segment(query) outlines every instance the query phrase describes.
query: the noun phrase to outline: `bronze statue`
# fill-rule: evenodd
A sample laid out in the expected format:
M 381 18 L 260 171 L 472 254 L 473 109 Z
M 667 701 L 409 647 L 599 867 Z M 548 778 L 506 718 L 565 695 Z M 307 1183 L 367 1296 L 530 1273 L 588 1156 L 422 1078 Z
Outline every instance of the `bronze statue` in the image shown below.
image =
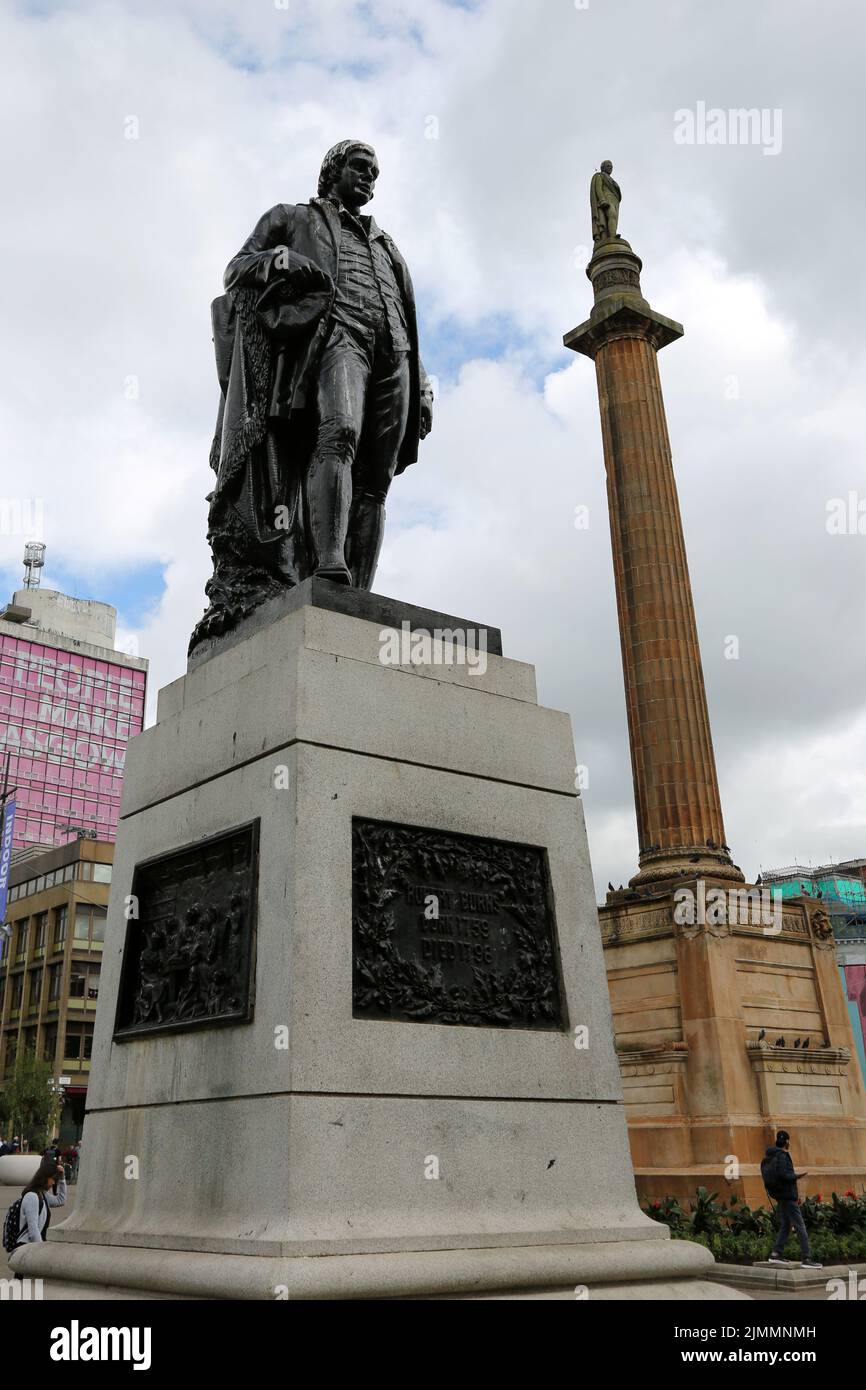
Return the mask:
M 342 141 L 324 156 L 316 197 L 297 205 L 279 204 L 266 213 L 225 271 L 225 294 L 213 303 L 212 316 L 221 400 L 211 459 L 217 482 L 210 498 L 208 533 L 215 569 L 205 589 L 211 605 L 192 633 L 190 648 L 231 628 L 263 601 L 313 574 L 366 590 L 372 586 L 384 529 L 385 501 L 392 479 L 417 459 L 418 444 L 432 428 L 432 392 L 419 353 L 414 294 L 408 269 L 394 242 L 360 209 L 371 200 L 379 170 L 374 149 L 357 141 Z
M 590 195 L 593 241 L 596 244 L 602 241 L 618 239 L 617 229 L 621 196 L 620 187 L 612 177 L 612 163 L 608 160 L 601 162 L 600 171 L 593 175 L 591 182 Z

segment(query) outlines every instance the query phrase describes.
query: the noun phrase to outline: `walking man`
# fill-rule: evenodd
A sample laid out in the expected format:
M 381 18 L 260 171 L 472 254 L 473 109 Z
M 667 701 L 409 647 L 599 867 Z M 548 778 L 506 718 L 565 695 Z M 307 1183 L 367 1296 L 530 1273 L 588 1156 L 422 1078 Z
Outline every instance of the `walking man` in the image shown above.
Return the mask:
M 761 1164 L 761 1173 L 768 1195 L 776 1202 L 780 1220 L 780 1226 L 769 1259 L 770 1263 L 787 1264 L 782 1253 L 793 1228 L 800 1245 L 802 1267 L 817 1269 L 823 1267 L 814 1258 L 811 1252 L 808 1235 L 800 1208 L 797 1185 L 798 1179 L 807 1176 L 806 1171 L 796 1174 L 789 1150 L 790 1136 L 787 1131 L 778 1130 L 775 1143 L 767 1148 L 765 1157 Z

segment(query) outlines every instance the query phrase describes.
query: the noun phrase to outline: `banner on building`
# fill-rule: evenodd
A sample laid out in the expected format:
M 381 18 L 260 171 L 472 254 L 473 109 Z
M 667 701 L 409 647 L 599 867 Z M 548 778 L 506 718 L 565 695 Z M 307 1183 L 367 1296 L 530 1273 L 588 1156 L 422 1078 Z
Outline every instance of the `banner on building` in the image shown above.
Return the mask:
M 14 826 L 16 805 L 15 798 L 11 797 L 6 803 L 3 811 L 2 832 L 0 832 L 0 927 L 4 931 L 4 936 L 9 936 L 5 925 L 14 830 Z

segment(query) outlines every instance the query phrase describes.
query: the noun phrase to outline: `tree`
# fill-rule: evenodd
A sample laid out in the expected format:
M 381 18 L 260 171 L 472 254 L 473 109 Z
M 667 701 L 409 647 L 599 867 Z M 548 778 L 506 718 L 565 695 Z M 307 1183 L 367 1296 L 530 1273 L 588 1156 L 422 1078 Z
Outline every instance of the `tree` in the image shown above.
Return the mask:
M 58 1121 L 58 1098 L 55 1092 L 53 1069 L 50 1063 L 39 1059 L 32 1050 L 27 1049 L 17 1057 L 12 1077 L 5 1085 L 5 1098 L 10 1120 L 10 1134 L 19 1133 L 40 1153 L 54 1135 L 48 1132 Z

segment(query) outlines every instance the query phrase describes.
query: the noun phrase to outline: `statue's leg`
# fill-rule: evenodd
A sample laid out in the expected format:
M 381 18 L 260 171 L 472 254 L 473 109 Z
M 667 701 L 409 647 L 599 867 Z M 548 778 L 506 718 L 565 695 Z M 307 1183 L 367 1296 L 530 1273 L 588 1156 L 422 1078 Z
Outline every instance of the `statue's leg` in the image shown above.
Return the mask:
M 379 354 L 375 360 L 368 394 L 364 465 L 357 479 L 347 546 L 347 558 L 355 587 L 368 590 L 372 587 L 384 534 L 386 496 L 395 472 L 408 418 L 410 391 L 409 352 Z
M 306 478 L 305 498 L 310 537 L 315 554 L 315 574 L 346 584 L 352 583 L 345 552 L 352 495 L 352 469 L 364 422 L 364 407 L 371 364 L 361 343 L 339 323 L 334 328 L 324 351 L 319 371 L 316 396 L 317 416 L 316 438 Z

